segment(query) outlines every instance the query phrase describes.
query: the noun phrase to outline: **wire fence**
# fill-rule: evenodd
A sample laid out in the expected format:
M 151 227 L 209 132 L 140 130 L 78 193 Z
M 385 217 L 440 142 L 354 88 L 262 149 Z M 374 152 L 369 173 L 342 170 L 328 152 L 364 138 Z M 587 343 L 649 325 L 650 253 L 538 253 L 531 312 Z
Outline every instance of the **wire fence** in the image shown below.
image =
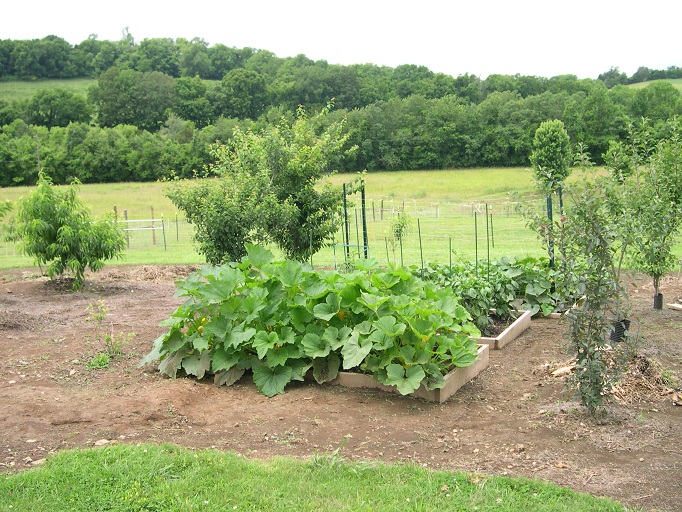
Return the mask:
M 517 203 L 482 203 L 464 204 L 446 203 L 420 204 L 415 201 L 388 199 L 369 199 L 366 204 L 366 219 L 369 256 L 379 260 L 404 265 L 420 265 L 432 262 L 451 263 L 456 260 L 496 259 L 505 256 L 541 256 L 546 253 L 535 232 L 529 229 Z M 350 259 L 363 258 L 364 252 L 362 225 L 362 212 L 358 207 L 348 211 L 349 229 L 344 226 L 337 230 L 334 245 L 321 251 L 314 256 L 313 263 L 320 265 L 329 264 L 330 260 L 336 265 Z M 344 236 L 347 230 L 348 238 Z
M 365 216 L 367 229 L 367 254 L 380 261 L 406 265 L 420 265 L 432 262 L 451 263 L 456 260 L 496 259 L 505 256 L 541 256 L 546 253 L 535 233 L 527 227 L 517 203 L 480 203 L 466 204 L 444 203 L 420 204 L 415 201 L 385 198 L 366 200 Z M 144 257 L 152 264 L 156 255 L 165 262 L 173 260 L 174 255 L 182 255 L 181 261 L 187 261 L 194 254 L 198 263 L 204 260 L 197 254 L 193 237 L 195 228 L 178 214 L 171 217 L 142 219 L 118 218 L 125 231 L 126 249 L 130 256 L 145 251 Z M 363 258 L 365 253 L 364 236 L 362 230 L 362 211 L 358 205 L 347 209 L 348 226 L 338 225 L 332 246 L 323 248 L 310 259 L 315 267 L 336 267 L 347 261 Z M 6 264 L 23 258 L 15 244 L 2 241 L 0 245 L 0 256 Z M 404 226 L 400 237 L 396 238 L 394 227 L 400 217 Z M 270 248 L 279 256 L 276 248 Z

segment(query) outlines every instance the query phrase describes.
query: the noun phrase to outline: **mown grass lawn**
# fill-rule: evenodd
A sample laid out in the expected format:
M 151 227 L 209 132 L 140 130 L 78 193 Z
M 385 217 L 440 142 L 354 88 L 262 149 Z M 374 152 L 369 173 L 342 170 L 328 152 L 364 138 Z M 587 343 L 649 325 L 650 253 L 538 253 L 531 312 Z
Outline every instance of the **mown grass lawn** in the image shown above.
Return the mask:
M 336 452 L 319 455 L 304 461 L 288 458 L 252 460 L 234 454 L 210 450 L 192 451 L 172 445 L 118 445 L 97 449 L 66 451 L 49 458 L 42 467 L 16 474 L 0 477 L 0 510 L 43 512 L 108 510 L 199 511 L 335 511 L 516 511 L 625 511 L 624 507 L 614 501 L 577 493 L 551 484 L 532 480 L 433 470 L 412 464 L 395 464 L 347 462 Z

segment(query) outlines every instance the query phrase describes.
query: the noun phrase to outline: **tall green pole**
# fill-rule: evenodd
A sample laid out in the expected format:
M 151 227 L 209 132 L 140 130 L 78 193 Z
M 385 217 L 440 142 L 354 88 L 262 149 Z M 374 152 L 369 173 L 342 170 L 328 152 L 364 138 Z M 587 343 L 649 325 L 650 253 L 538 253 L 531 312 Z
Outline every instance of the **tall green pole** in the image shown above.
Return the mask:
M 364 255 L 365 259 L 369 259 L 368 237 L 367 228 L 366 209 L 365 186 L 364 180 L 361 180 L 361 195 L 362 217 L 363 243 L 364 245 Z
M 549 222 L 548 229 L 548 249 L 550 260 L 550 269 L 555 267 L 554 253 L 553 230 L 553 218 L 552 197 L 550 193 L 547 197 L 547 213 Z
M 350 246 L 349 231 L 349 227 L 347 209 L 346 189 L 346 185 L 344 182 L 343 187 L 343 200 L 344 218 L 345 240 L 345 251 L 346 261 L 350 260 Z

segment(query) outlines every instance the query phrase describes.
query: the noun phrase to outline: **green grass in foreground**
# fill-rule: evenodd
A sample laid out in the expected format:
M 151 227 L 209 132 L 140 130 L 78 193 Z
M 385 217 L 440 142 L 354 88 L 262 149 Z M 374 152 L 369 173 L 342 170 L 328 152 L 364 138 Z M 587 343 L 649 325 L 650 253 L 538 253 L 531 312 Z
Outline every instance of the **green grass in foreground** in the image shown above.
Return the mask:
M 41 467 L 18 474 L 0 477 L 0 510 L 31 511 L 153 510 L 158 511 L 287 511 L 443 511 L 447 510 L 510 511 L 625 511 L 623 506 L 611 500 L 596 498 L 538 481 L 429 470 L 413 464 L 393 464 L 344 462 L 338 453 L 319 455 L 307 461 L 284 458 L 259 461 L 213 450 L 191 451 L 171 445 L 120 445 L 103 448 L 62 452 L 51 458 Z

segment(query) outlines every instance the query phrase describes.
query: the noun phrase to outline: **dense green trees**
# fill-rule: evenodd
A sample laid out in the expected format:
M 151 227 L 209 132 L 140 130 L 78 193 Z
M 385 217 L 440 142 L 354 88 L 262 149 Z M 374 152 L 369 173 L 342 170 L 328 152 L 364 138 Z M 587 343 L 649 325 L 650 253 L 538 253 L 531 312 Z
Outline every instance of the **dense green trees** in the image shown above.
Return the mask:
M 599 164 L 614 141 L 624 140 L 630 120 L 648 117 L 658 138 L 665 134 L 665 121 L 682 110 L 682 94 L 669 83 L 655 83 L 639 89 L 630 88 L 616 67 L 595 80 L 563 75 L 550 78 L 493 74 L 483 80 L 473 75 L 448 76 L 417 65 L 403 65 L 392 68 L 368 64 L 341 66 L 305 57 L 280 58 L 266 50 L 209 45 L 201 39 L 151 39 L 136 43 L 128 32 L 120 41 L 99 41 L 94 34 L 71 49 L 65 41 L 53 36 L 33 41 L 0 40 L 0 77 L 86 76 L 98 77 L 98 84 L 85 96 L 58 89 L 43 89 L 27 101 L 0 101 L 0 139 L 7 144 L 0 149 L 0 181 L 5 184 L 36 183 L 39 156 L 50 161 L 50 176 L 60 184 L 75 176 L 85 182 L 105 179 L 154 179 L 172 170 L 184 177 L 210 163 L 209 144 L 230 141 L 233 126 L 264 128 L 276 124 L 282 115 L 292 119 L 299 104 L 316 113 L 332 99 L 339 110 L 326 119 L 348 116 L 349 144 L 358 145 L 358 152 L 335 163 L 340 171 L 528 165 L 535 131 L 547 119 L 561 119 L 573 143 L 581 143 Z M 639 69 L 640 77 L 682 76 L 679 67 L 662 71 Z M 38 58 L 53 55 L 60 68 L 59 72 Z
M 591 94 L 545 93 L 524 98 L 513 92 L 494 92 L 478 105 L 456 95 L 433 99 L 418 95 L 376 102 L 364 108 L 336 110 L 322 121 L 323 125 L 347 116 L 348 144 L 359 147 L 354 154 L 343 157 L 333 164 L 340 171 L 426 169 L 459 167 L 529 165 L 535 131 L 547 119 L 556 119 L 563 122 L 573 144 L 582 143 L 600 164 L 615 141 L 624 140 L 631 117 L 617 88 L 609 90 L 598 84 Z M 149 109 L 127 110 L 125 98 L 120 95 L 121 106 L 118 111 L 111 109 L 110 126 L 99 127 L 74 119 L 69 123 L 51 120 L 52 128 L 28 124 L 22 118 L 36 120 L 27 113 L 0 128 L 0 185 L 35 184 L 40 158 L 55 183 L 67 183 L 72 176 L 84 182 L 159 179 L 174 171 L 181 176 L 192 176 L 192 171 L 212 162 L 208 147 L 217 141 L 230 142 L 234 126 L 268 128 L 283 116 L 293 118 L 291 111 L 283 107 L 269 107 L 256 121 L 245 117 L 219 116 L 209 98 L 222 98 L 224 109 L 228 106 L 221 82 L 212 85 L 197 78 L 185 77 L 175 80 L 172 93 L 177 102 L 169 109 Z M 663 121 L 651 122 L 655 140 L 665 136 L 667 128 Z M 9 120 L 28 104 L 6 106 Z M 137 71 L 117 70 L 135 83 Z M 157 73 L 138 73 L 153 78 Z M 113 116 L 120 116 L 119 122 L 113 122 Z M 241 105 L 234 101 L 232 109 Z
M 111 127 L 121 124 L 131 124 L 143 129 L 155 131 L 162 126 L 167 117 L 167 110 L 173 107 L 175 100 L 175 83 L 172 77 L 157 71 L 139 72 L 128 69 L 121 69 L 114 67 L 101 74 L 98 81 L 98 86 L 90 91 L 90 100 L 95 105 L 99 125 L 105 127 Z
M 192 39 L 151 38 L 136 42 L 126 28 L 119 41 L 99 40 L 95 33 L 73 47 L 64 39 L 54 35 L 32 40 L 0 40 L 0 79 L 29 79 L 95 77 L 113 66 L 144 72 L 158 71 L 175 78 L 199 76 L 204 79 L 220 80 L 233 69 L 244 67 L 275 79 L 280 67 L 292 60 L 298 60 L 297 67 L 301 67 L 301 60 L 311 60 L 304 56 L 281 59 L 266 50 L 228 47 L 222 44 L 210 45 L 198 36 Z M 455 78 L 439 73 L 434 73 L 423 66 L 405 64 L 397 67 L 389 77 L 392 87 L 399 97 L 420 94 L 430 98 L 456 93 L 461 96 L 470 96 L 464 92 L 472 81 L 482 82 L 473 75 L 465 75 Z M 497 91 L 514 91 L 525 97 L 542 93 L 552 86 L 552 79 L 532 76 L 492 74 L 483 82 L 484 95 Z M 675 66 L 662 70 L 654 70 L 641 66 L 630 78 L 614 67 L 599 75 L 599 79 L 609 88 L 648 80 L 682 78 L 682 68 Z M 311 62 L 307 65 L 329 67 L 325 61 Z M 364 64 L 348 68 L 367 68 Z M 359 72 L 363 83 L 367 75 Z M 368 102 L 389 98 L 384 96 Z M 383 69 L 371 65 L 374 71 Z M 470 91 L 475 99 L 475 90 Z
M 191 121 L 196 127 L 203 127 L 214 121 L 216 108 L 214 104 L 209 100 L 207 83 L 198 76 L 192 78 L 188 77 L 183 77 L 176 80 L 174 86 L 175 103 L 171 109 L 179 118 L 187 121 Z
M 24 112 L 24 119 L 27 123 L 51 128 L 57 126 L 65 127 L 74 122 L 89 122 L 91 117 L 91 110 L 90 106 L 84 97 L 64 89 L 56 88 L 52 89 L 43 89 L 39 91 L 29 100 L 18 108 Z

